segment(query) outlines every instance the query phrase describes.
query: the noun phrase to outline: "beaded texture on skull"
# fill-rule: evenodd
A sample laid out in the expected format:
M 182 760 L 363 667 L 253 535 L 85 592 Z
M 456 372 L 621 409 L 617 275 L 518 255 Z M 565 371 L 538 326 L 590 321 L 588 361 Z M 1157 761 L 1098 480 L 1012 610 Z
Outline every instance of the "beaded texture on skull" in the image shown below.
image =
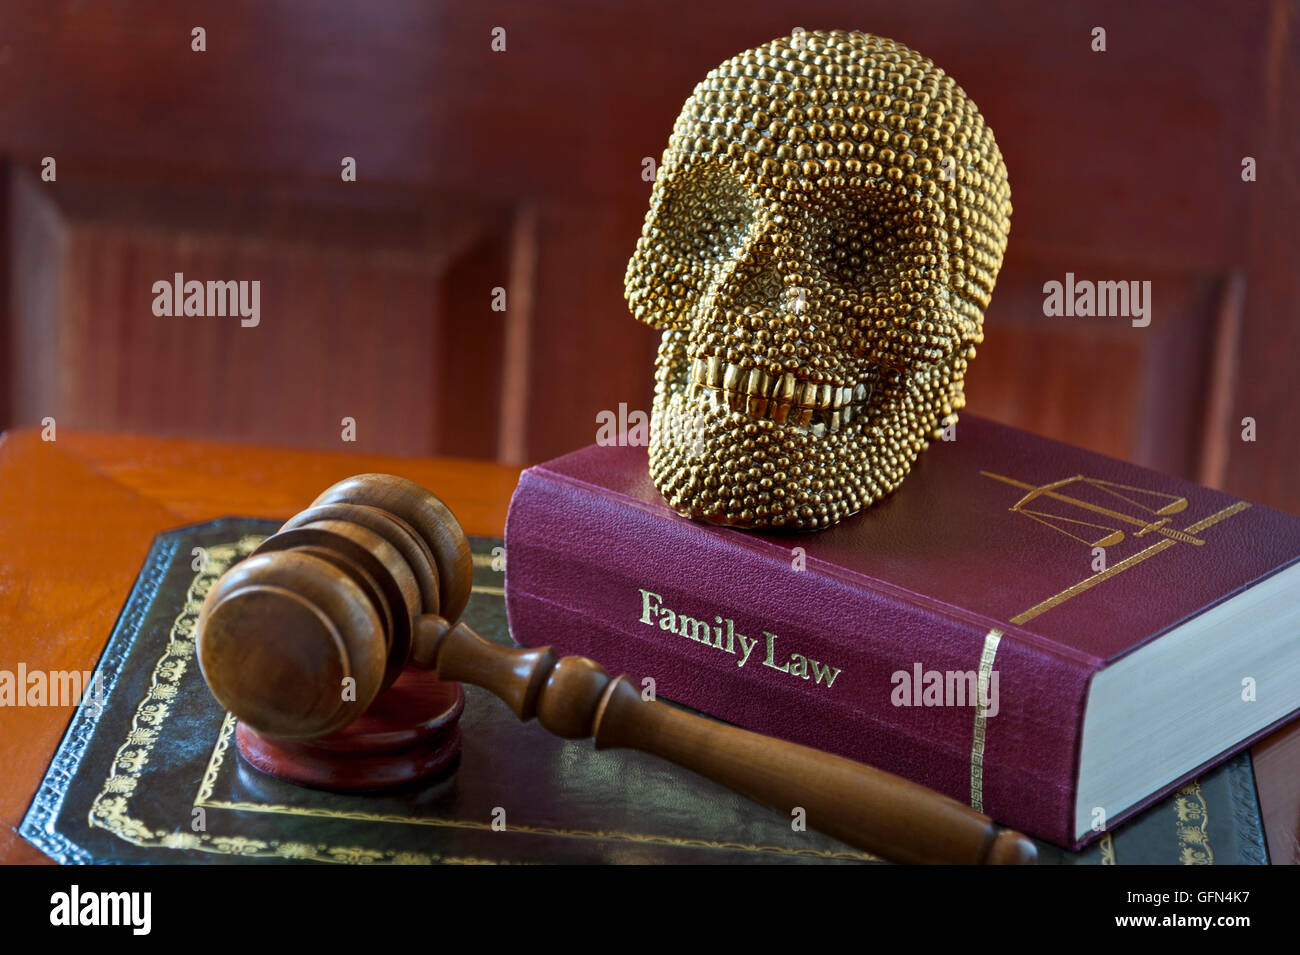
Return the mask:
M 928 59 L 892 40 L 856 32 L 801 32 L 736 56 L 709 73 L 687 100 L 662 158 L 641 237 L 627 269 L 625 292 L 633 316 L 664 331 L 656 360 L 650 450 L 650 476 L 669 504 L 685 516 L 733 527 L 811 530 L 829 526 L 896 489 L 918 456 L 964 407 L 963 376 L 982 338 L 981 326 L 1006 247 L 1011 209 L 1006 169 L 991 131 L 964 92 Z

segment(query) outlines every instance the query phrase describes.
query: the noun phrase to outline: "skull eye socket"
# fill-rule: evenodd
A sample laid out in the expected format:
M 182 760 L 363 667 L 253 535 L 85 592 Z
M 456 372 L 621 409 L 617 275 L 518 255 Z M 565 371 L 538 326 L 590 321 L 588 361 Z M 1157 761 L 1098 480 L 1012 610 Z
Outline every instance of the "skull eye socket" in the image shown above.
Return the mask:
M 916 240 L 920 237 L 909 208 L 868 189 L 836 189 L 822 192 L 807 206 L 805 234 L 810 258 L 819 266 L 826 281 L 839 291 L 865 293 L 879 288 L 905 269 L 920 268 L 923 274 L 931 272 L 933 256 L 917 258 Z
M 659 237 L 663 249 L 681 264 L 698 274 L 708 273 L 725 262 L 738 256 L 756 217 L 755 203 L 744 180 L 728 168 L 717 164 L 696 164 L 677 173 L 664 184 L 659 207 Z

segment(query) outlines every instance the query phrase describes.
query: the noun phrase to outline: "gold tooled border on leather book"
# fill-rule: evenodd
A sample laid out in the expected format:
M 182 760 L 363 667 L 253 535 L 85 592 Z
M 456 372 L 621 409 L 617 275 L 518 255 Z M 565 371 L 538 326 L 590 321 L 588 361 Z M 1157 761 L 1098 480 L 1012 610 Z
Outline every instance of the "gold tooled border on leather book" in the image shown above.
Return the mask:
M 156 539 L 95 671 L 104 695 L 81 704 L 19 831 L 52 858 L 64 862 L 314 862 L 386 864 L 535 862 L 848 863 L 873 859 L 810 830 L 796 831 L 781 815 L 642 753 L 594 751 L 589 741 L 564 741 L 516 720 L 494 697 L 468 686 L 464 753 L 456 770 L 426 786 L 397 794 L 370 796 L 324 793 L 273 780 L 248 767 L 232 746 L 234 723 L 205 690 L 193 653 L 194 626 L 204 595 L 217 577 L 278 527 L 277 522 L 230 518 L 168 532 Z M 1264 862 L 1266 855 L 1248 754 L 1242 754 L 1078 854 L 1039 843 L 1043 863 L 1083 864 Z M 474 539 L 475 586 L 466 617 L 484 636 L 509 644 L 504 607 L 503 549 L 500 540 Z
M 286 861 L 365 863 L 868 861 L 872 858 L 816 833 L 792 830 L 780 815 L 641 753 L 595 752 L 589 742 L 557 740 L 535 726 L 521 726 L 499 702 L 472 686 L 464 726 L 468 749 L 455 772 L 423 789 L 385 796 L 343 795 L 303 789 L 263 776 L 243 763 L 231 745 L 235 723 L 208 695 L 194 657 L 194 627 L 203 598 L 217 577 L 279 525 L 269 522 L 229 519 L 165 534 L 158 539 L 99 664 L 106 694 L 99 714 L 89 705 L 79 710 L 23 825 L 24 836 L 59 861 L 253 862 Z M 507 642 L 500 540 L 474 539 L 476 586 L 466 618 L 487 637 Z M 505 809 L 505 829 L 499 829 L 497 809 Z M 446 798 L 469 789 L 471 799 Z

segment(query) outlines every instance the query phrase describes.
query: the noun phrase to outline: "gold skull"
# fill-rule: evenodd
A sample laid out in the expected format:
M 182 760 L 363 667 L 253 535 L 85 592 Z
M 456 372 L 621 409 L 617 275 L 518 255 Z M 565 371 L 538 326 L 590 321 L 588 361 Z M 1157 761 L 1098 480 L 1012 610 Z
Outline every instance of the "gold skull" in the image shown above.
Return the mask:
M 1006 169 L 990 129 L 964 91 L 928 59 L 894 41 L 858 32 L 797 32 L 734 57 L 709 73 L 684 104 L 660 164 L 644 227 L 626 274 L 626 298 L 635 317 L 664 331 L 656 360 L 650 447 L 650 476 L 669 504 L 686 516 L 735 527 L 809 530 L 829 526 L 895 490 L 931 439 L 939 437 L 965 403 L 962 384 L 1005 251 L 1011 208 Z

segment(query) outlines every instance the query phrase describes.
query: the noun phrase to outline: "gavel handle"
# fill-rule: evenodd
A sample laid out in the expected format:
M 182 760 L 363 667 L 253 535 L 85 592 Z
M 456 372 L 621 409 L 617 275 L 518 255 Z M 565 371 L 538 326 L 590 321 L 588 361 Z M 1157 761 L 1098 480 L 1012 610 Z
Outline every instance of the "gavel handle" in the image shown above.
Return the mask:
M 412 658 L 418 665 L 435 666 L 441 679 L 475 684 L 502 698 L 522 721 L 536 716 L 543 727 L 564 738 L 594 738 L 597 748 L 627 747 L 654 754 L 786 813 L 803 808 L 807 825 L 853 846 L 898 863 L 1034 864 L 1036 846 L 1021 833 L 998 827 L 989 818 L 952 799 L 884 771 L 837 756 L 709 720 L 643 697 L 625 675 L 613 678 L 593 660 L 574 656 L 557 658 L 550 647 L 514 650 L 488 641 L 461 622 L 454 626 L 431 614 L 418 619 Z

